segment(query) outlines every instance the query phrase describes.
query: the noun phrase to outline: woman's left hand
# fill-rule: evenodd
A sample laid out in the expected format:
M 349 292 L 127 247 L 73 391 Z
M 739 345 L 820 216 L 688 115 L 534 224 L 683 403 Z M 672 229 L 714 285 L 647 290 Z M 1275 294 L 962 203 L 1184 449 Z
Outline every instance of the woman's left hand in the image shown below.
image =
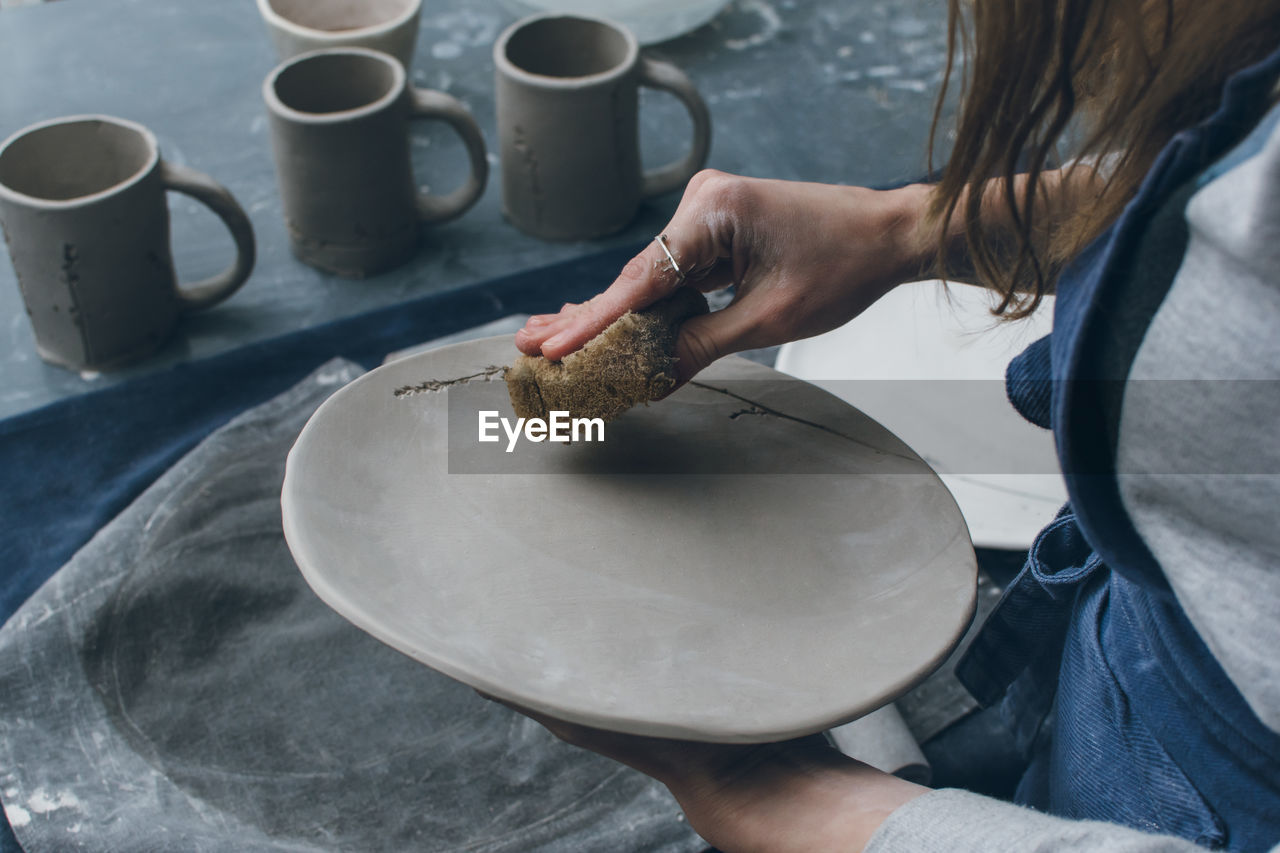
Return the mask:
M 664 783 L 681 806 L 692 828 L 706 841 L 726 853 L 753 851 L 819 853 L 823 851 L 861 851 L 877 828 L 894 809 L 929 790 L 844 756 L 819 735 L 778 743 L 743 745 L 696 742 L 609 732 L 565 722 L 504 703 L 541 723 L 562 740 L 621 762 Z

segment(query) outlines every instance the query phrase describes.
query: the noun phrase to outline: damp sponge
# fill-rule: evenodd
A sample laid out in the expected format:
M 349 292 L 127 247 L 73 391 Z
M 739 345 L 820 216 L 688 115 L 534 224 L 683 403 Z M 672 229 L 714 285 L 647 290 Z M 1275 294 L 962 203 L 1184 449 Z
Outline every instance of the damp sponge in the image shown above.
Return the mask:
M 690 317 L 707 312 L 708 306 L 701 292 L 686 287 L 641 312 L 627 312 L 579 350 L 554 363 L 541 356 L 520 356 L 504 374 L 513 407 L 518 417 L 548 418 L 551 411 L 568 411 L 570 416 L 611 420 L 633 406 L 661 397 L 675 387 L 675 345 L 680 324 Z

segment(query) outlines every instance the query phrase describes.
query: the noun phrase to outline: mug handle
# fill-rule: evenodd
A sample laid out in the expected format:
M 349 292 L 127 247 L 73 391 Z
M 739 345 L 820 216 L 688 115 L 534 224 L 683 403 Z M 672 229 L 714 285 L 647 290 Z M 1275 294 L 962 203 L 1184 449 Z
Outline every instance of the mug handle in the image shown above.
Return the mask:
M 441 223 L 458 217 L 475 204 L 483 192 L 487 183 L 489 168 L 484 140 L 476 121 L 459 100 L 442 92 L 410 86 L 410 119 L 431 119 L 444 121 L 453 127 L 463 142 L 470 162 L 470 173 L 465 183 L 455 191 L 443 196 L 420 193 L 417 198 L 417 209 L 421 222 L 430 224 Z
M 201 172 L 161 160 L 160 166 L 161 180 L 166 188 L 192 197 L 209 207 L 226 225 L 235 243 L 236 257 L 232 264 L 221 273 L 196 283 L 178 288 L 178 299 L 181 312 L 185 314 L 209 308 L 230 296 L 243 285 L 248 278 L 255 262 L 256 251 L 253 230 L 248 217 L 229 191 Z
M 640 195 L 646 199 L 682 188 L 696 172 L 705 165 L 710 149 L 711 124 L 708 107 L 687 76 L 675 66 L 668 63 L 641 57 L 639 69 L 640 85 L 669 92 L 683 102 L 693 122 L 693 143 L 686 157 L 667 165 L 644 173 Z

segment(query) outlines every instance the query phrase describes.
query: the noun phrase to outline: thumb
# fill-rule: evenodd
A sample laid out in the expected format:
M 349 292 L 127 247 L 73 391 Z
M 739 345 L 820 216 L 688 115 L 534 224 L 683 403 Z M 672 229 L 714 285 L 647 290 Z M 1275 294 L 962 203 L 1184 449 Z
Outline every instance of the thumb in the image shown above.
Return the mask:
M 683 323 L 680 328 L 675 348 L 677 388 L 687 383 L 697 374 L 719 358 L 746 348 L 745 342 L 747 329 L 741 324 L 742 319 L 739 305 L 735 303 L 722 310 L 693 317 Z

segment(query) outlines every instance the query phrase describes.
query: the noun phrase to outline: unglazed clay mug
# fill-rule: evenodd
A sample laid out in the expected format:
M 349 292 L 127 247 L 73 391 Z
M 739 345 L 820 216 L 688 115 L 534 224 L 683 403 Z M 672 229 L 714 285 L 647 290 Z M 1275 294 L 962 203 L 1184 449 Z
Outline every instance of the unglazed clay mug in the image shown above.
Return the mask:
M 85 115 L 55 119 L 26 127 L 0 145 L 0 219 L 41 358 L 75 370 L 112 368 L 141 357 L 158 348 L 172 333 L 180 315 L 210 307 L 234 293 L 248 278 L 256 256 L 252 227 L 243 210 L 227 190 L 202 173 L 162 160 L 154 134 L 135 122 L 101 115 Z M 190 195 L 210 207 L 227 225 L 236 246 L 236 259 L 223 273 L 195 284 L 178 287 L 172 259 L 166 189 Z
M 283 60 L 318 49 L 354 46 L 378 50 L 392 55 L 407 67 L 415 50 L 422 0 L 257 0 L 258 9 L 266 25 L 279 59 Z
M 537 237 L 556 240 L 588 239 L 618 231 L 632 221 L 641 200 L 681 188 L 706 161 L 710 143 L 709 110 L 687 77 L 672 65 L 640 56 L 636 38 L 626 29 L 604 20 L 574 16 L 547 15 L 528 18 L 509 27 L 495 43 L 497 120 L 501 151 L 504 214 L 517 228 Z M 642 173 L 638 136 L 638 87 L 642 86 L 669 91 L 684 103 L 693 121 L 693 145 L 682 160 Z
M 481 130 L 461 102 L 444 93 L 408 86 L 404 67 L 387 54 L 360 48 L 336 48 L 304 54 L 280 65 L 265 78 L 263 93 L 269 112 L 277 174 L 293 253 L 303 262 L 337 275 L 360 277 L 387 270 L 408 260 L 418 250 L 422 225 L 441 223 L 461 215 L 479 199 L 487 182 L 488 166 Z M 447 121 L 460 136 L 469 157 L 470 171 L 460 188 L 445 196 L 418 193 L 412 170 L 409 131 L 414 118 Z

